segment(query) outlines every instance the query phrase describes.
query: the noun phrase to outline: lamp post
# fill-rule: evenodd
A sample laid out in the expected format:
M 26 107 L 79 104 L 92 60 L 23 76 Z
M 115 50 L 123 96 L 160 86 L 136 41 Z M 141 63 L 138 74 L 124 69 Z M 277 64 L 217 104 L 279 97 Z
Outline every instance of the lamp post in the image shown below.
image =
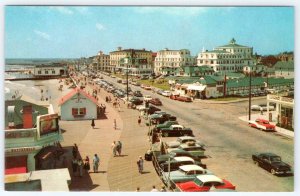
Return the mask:
M 250 122 L 251 118 L 251 95 L 252 97 L 251 92 L 251 86 L 252 88 L 251 84 L 252 86 L 251 82 L 252 78 L 251 80 L 251 71 L 250 69 L 249 76 L 249 115 L 248 119 Z

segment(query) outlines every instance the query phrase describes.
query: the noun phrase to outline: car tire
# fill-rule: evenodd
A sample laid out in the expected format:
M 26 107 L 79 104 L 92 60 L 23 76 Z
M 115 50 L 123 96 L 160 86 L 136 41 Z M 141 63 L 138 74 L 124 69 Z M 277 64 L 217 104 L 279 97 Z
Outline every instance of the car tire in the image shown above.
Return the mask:
M 275 175 L 276 173 L 277 172 L 273 169 L 270 170 L 270 171 L 272 175 Z
M 166 132 L 164 132 L 163 135 L 164 137 L 168 137 L 169 134 Z

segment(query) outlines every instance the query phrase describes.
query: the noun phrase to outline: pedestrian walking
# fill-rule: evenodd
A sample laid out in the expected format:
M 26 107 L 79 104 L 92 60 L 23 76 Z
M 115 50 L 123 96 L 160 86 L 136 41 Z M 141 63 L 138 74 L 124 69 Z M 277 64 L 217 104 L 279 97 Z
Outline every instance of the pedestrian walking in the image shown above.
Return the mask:
M 82 177 L 83 175 L 83 162 L 81 158 L 79 160 L 78 158 L 77 165 L 78 163 L 79 176 Z
M 75 158 L 73 158 L 72 163 L 72 167 L 73 175 L 75 175 L 77 171 L 78 164 L 77 163 L 77 159 Z
M 76 158 L 78 153 L 78 147 L 76 143 L 75 143 L 72 149 L 73 158 Z
M 100 159 L 97 154 L 95 154 L 93 160 L 93 167 L 94 173 L 98 173 L 98 166 L 99 168 Z
M 94 129 L 95 125 L 94 119 L 93 117 L 91 124 L 92 128 Z
M 87 174 L 90 169 L 90 165 L 89 158 L 87 155 L 86 158 L 84 160 L 84 170 L 86 170 Z
M 121 106 L 119 102 L 118 105 L 118 112 L 121 112 Z
M 138 122 L 139 127 L 141 123 L 141 117 L 139 115 Z
M 116 144 L 116 149 L 118 153 L 119 157 L 121 155 L 122 149 L 122 145 L 121 141 L 118 141 Z
M 113 125 L 115 130 L 117 129 L 117 123 L 115 118 L 114 121 Z
M 142 156 L 139 156 L 139 158 L 137 162 L 139 173 L 142 174 L 143 172 L 143 161 Z
M 154 185 L 153 184 L 151 192 L 158 192 L 158 191 Z
M 136 192 L 140 192 L 140 188 L 138 187 L 137 186 Z
M 111 146 L 111 147 L 114 157 L 118 154 L 116 154 L 117 150 L 117 145 L 115 141 L 114 140 Z

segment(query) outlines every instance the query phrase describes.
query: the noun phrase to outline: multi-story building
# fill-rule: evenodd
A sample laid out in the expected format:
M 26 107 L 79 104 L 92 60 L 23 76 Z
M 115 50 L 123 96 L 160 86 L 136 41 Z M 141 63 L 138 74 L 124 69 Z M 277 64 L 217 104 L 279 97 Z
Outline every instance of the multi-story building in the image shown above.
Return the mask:
M 126 74 L 126 70 L 128 69 L 128 74 L 132 76 L 143 78 L 147 78 L 152 75 L 153 71 L 153 67 L 151 63 L 148 63 L 147 59 L 143 58 L 137 58 L 125 57 L 120 60 L 120 67 L 122 71 L 122 74 Z
M 93 70 L 97 72 L 100 71 L 110 72 L 112 71 L 112 67 L 110 65 L 110 55 L 107 55 L 105 54 L 101 51 L 99 51 L 97 55 L 93 58 L 93 64 L 92 62 L 93 67 Z
M 212 67 L 216 72 L 221 72 L 225 73 L 228 72 L 236 72 L 243 71 L 243 67 L 246 66 L 250 66 L 254 64 L 255 63 L 255 59 L 253 57 L 253 49 L 252 47 L 244 46 L 237 44 L 235 39 L 232 39 L 229 43 L 229 44 L 222 46 L 220 46 L 211 51 L 206 50 L 198 54 L 197 61 L 197 65 L 200 66 L 204 66 L 204 65 Z
M 136 58 L 139 59 L 143 59 L 143 64 L 145 64 L 145 63 L 150 66 L 152 66 L 152 51 L 148 51 L 144 49 L 144 48 L 140 50 L 136 49 L 123 49 L 123 51 L 121 47 L 118 47 L 118 49 L 119 50 L 110 52 L 110 65 L 113 72 L 123 72 L 124 69 L 126 69 L 123 62 L 121 62 L 121 59 L 128 58 L 132 58 L 132 59 Z
M 292 78 L 294 78 L 294 61 L 279 61 L 274 65 L 275 73 L 275 77 Z
M 167 48 L 158 52 L 157 51 L 157 56 L 155 58 L 154 66 L 154 70 L 155 74 L 159 75 L 164 73 L 170 75 L 174 75 L 176 68 L 186 66 L 191 66 L 195 65 L 195 58 L 191 56 L 190 51 L 186 49 L 176 50 L 170 50 Z

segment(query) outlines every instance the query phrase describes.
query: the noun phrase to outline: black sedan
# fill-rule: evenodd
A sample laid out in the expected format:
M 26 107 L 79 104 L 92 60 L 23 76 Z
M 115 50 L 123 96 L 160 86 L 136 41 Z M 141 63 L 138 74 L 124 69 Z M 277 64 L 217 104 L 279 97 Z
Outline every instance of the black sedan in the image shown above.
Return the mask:
M 281 160 L 281 157 L 273 153 L 260 153 L 252 155 L 252 158 L 255 164 L 265 169 L 273 174 L 273 175 L 278 174 L 290 174 L 292 173 L 291 168 L 291 166 Z

